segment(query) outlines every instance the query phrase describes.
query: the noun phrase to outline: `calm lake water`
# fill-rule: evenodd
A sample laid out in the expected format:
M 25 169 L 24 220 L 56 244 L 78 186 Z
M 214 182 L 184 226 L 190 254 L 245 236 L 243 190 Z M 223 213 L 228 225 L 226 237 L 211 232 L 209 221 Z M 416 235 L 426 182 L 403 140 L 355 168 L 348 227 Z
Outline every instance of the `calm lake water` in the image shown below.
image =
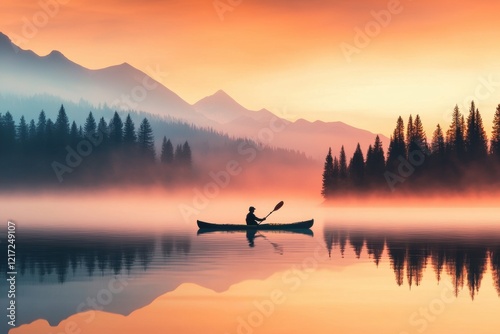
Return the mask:
M 254 235 L 241 232 L 199 234 L 195 225 L 196 218 L 219 222 L 233 222 L 246 214 L 246 203 L 224 203 L 208 206 L 187 220 L 178 211 L 179 206 L 145 198 L 133 201 L 136 208 L 128 208 L 123 202 L 88 198 L 71 202 L 67 199 L 34 199 L 25 201 L 24 211 L 5 200 L 10 216 L 17 223 L 16 238 L 16 327 L 8 333 L 300 333 L 306 332 L 325 333 L 498 333 L 500 324 L 500 208 L 389 208 L 348 207 L 344 208 L 321 208 L 310 203 L 288 202 L 268 220 L 275 222 L 315 218 L 315 225 L 309 233 L 260 232 Z M 263 217 L 275 205 L 268 200 L 257 202 L 257 213 Z M 4 311 L 7 304 L 6 288 L 2 288 L 0 300 Z M 147 214 L 134 214 L 138 204 Z M 174 206 L 168 216 L 161 208 Z M 3 315 L 2 332 L 9 328 Z M 2 260 L 2 272 L 6 272 L 6 262 Z M 56 209 L 56 201 L 65 214 Z

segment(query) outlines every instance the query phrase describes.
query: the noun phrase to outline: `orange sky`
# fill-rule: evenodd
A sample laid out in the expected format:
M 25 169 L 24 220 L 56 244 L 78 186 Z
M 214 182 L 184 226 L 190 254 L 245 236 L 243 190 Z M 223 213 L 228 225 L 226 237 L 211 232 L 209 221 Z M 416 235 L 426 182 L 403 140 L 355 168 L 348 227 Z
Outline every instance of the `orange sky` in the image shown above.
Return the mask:
M 74 61 L 90 68 L 99 68 L 126 62 L 145 71 L 150 67 L 168 72 L 162 83 L 191 103 L 220 89 L 224 89 L 246 107 L 253 109 L 267 108 L 273 111 L 286 110 L 291 118 L 321 119 L 329 121 L 340 120 L 359 127 L 389 135 L 400 113 L 406 120 L 410 113 L 420 113 L 429 136 L 438 121 L 447 128 L 449 115 L 455 104 L 466 106 L 470 97 L 474 97 L 486 123 L 486 129 L 489 134 L 495 106 L 500 103 L 500 21 L 496 18 L 500 3 L 493 0 L 471 1 L 451 1 L 403 0 L 397 5 L 390 5 L 394 0 L 277 1 L 251 0 L 220 0 L 219 3 L 238 4 L 220 15 L 213 6 L 214 0 L 155 1 L 121 0 L 86 1 L 80 0 L 4 0 L 0 5 L 0 29 L 25 49 L 31 49 L 43 56 L 56 48 Z M 342 42 L 355 46 L 356 27 L 363 30 L 367 26 L 376 29 L 365 48 L 358 44 L 358 52 L 347 59 L 341 50 Z M 390 8 L 394 11 L 386 27 L 376 23 L 371 13 Z M 42 3 L 59 4 L 53 15 L 43 14 Z M 35 25 L 35 30 L 27 30 L 27 21 Z M 494 81 L 487 87 L 482 81 Z

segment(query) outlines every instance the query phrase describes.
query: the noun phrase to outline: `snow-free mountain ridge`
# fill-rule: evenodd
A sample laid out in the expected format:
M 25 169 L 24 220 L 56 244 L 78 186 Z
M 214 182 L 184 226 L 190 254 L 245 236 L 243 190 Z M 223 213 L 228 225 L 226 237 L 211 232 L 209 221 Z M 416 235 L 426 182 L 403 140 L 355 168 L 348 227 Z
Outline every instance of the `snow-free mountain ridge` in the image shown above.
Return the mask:
M 5 94 L 13 94 L 27 96 L 38 94 L 49 94 L 73 101 L 86 100 L 95 105 L 106 104 L 118 110 L 139 110 L 154 114 L 184 120 L 199 127 L 210 127 L 237 137 L 249 137 L 267 145 L 302 151 L 308 155 L 318 159 L 323 159 L 329 147 L 337 151 L 344 144 L 347 154 L 353 152 L 357 142 L 361 144 L 364 150 L 374 141 L 375 134 L 353 127 L 341 122 L 330 122 L 298 120 L 294 122 L 282 118 L 266 109 L 255 111 L 245 108 L 223 90 L 219 90 L 212 95 L 205 97 L 192 106 L 162 83 L 163 79 L 158 73 L 145 73 L 125 62 L 121 64 L 94 70 L 86 68 L 70 60 L 62 53 L 55 50 L 43 57 L 29 50 L 23 50 L 12 43 L 8 36 L 0 33 L 0 93 Z M 381 135 L 382 142 L 387 145 L 389 140 Z

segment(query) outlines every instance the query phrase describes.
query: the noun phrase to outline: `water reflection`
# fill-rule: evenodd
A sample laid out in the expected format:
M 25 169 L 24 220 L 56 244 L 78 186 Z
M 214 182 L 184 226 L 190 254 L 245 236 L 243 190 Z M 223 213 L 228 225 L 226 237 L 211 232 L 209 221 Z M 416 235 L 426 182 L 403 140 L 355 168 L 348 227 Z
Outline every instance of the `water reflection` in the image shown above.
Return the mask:
M 266 234 L 300 234 L 309 236 L 313 237 L 314 235 L 313 231 L 309 229 L 282 230 L 261 231 L 257 230 L 249 230 L 245 231 L 243 230 L 223 231 L 219 231 L 203 229 L 199 229 L 197 233 L 198 236 L 202 235 L 213 234 L 245 234 L 248 245 L 251 249 L 255 247 L 255 241 L 258 237 L 264 240 L 271 245 L 277 253 L 283 254 L 283 246 L 279 245 L 280 244 L 274 242 L 267 237 Z
M 83 273 L 77 273 L 79 268 L 85 268 L 85 274 L 89 277 L 96 275 L 111 275 L 130 274 L 133 268 L 139 268 L 144 271 L 148 270 L 154 256 L 156 245 L 156 238 L 154 234 L 132 235 L 122 235 L 115 237 L 102 233 L 92 232 L 80 233 L 30 230 L 22 233 L 22 238 L 18 238 L 17 245 L 18 250 L 17 254 L 19 274 L 38 278 L 38 282 L 44 282 L 48 276 L 55 274 L 59 283 L 67 282 L 69 272 L 76 276 L 81 276 Z M 175 254 L 189 254 L 191 247 L 191 241 L 189 236 L 181 234 L 166 234 L 159 237 L 163 256 L 166 259 Z
M 479 291 L 484 275 L 487 271 L 489 261 L 495 287 L 500 297 L 500 236 L 488 232 L 471 236 L 465 233 L 449 231 L 444 232 L 428 231 L 407 231 L 403 233 L 390 230 L 382 231 L 376 231 L 359 228 L 337 227 L 330 225 L 324 225 L 324 238 L 330 257 L 334 256 L 333 250 L 337 249 L 341 257 L 344 257 L 347 242 L 349 243 L 357 258 L 360 258 L 364 247 L 378 267 L 386 248 L 387 256 L 395 276 L 396 283 L 400 286 L 404 284 L 405 278 L 409 287 L 421 285 L 425 268 L 431 265 L 438 282 L 442 280 L 443 272 L 450 276 L 456 297 L 466 284 L 472 300 Z

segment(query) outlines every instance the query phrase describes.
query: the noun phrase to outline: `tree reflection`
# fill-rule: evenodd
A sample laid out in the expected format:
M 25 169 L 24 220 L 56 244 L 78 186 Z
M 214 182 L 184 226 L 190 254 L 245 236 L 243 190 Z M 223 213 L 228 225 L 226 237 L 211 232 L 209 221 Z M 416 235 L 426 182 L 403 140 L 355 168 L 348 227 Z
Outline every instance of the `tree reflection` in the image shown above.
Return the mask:
M 450 276 L 456 297 L 464 289 L 465 284 L 472 300 L 479 292 L 484 275 L 488 268 L 489 261 L 495 287 L 500 297 L 500 248 L 499 241 L 490 233 L 481 237 L 469 238 L 465 236 L 451 236 L 447 234 L 425 234 L 420 233 L 403 235 L 390 231 L 369 232 L 359 229 L 337 228 L 326 225 L 324 229 L 324 238 L 329 253 L 333 256 L 332 252 L 335 247 L 341 244 L 342 235 L 352 247 L 354 255 L 359 259 L 362 254 L 364 245 L 366 244 L 366 254 L 373 259 L 377 267 L 383 258 L 384 250 L 394 272 L 396 284 L 400 286 L 404 284 L 405 276 L 409 287 L 420 285 L 427 267 L 432 269 L 438 282 L 440 282 L 444 273 Z M 344 250 L 339 246 L 342 256 L 344 255 Z
M 108 274 L 117 275 L 124 273 L 130 274 L 134 267 L 139 267 L 147 271 L 153 259 L 156 245 L 155 235 L 129 235 L 113 238 L 109 235 L 85 233 L 78 234 L 60 233 L 51 233 L 39 231 L 26 231 L 17 241 L 17 254 L 19 272 L 23 275 L 30 275 L 42 282 L 54 273 L 58 282 L 62 284 L 67 281 L 69 275 L 83 275 L 77 271 L 81 268 L 90 278 L 96 274 L 103 276 Z M 161 236 L 161 247 L 163 255 L 181 254 L 185 255 L 189 253 L 191 248 L 190 238 L 184 235 L 177 234 Z

